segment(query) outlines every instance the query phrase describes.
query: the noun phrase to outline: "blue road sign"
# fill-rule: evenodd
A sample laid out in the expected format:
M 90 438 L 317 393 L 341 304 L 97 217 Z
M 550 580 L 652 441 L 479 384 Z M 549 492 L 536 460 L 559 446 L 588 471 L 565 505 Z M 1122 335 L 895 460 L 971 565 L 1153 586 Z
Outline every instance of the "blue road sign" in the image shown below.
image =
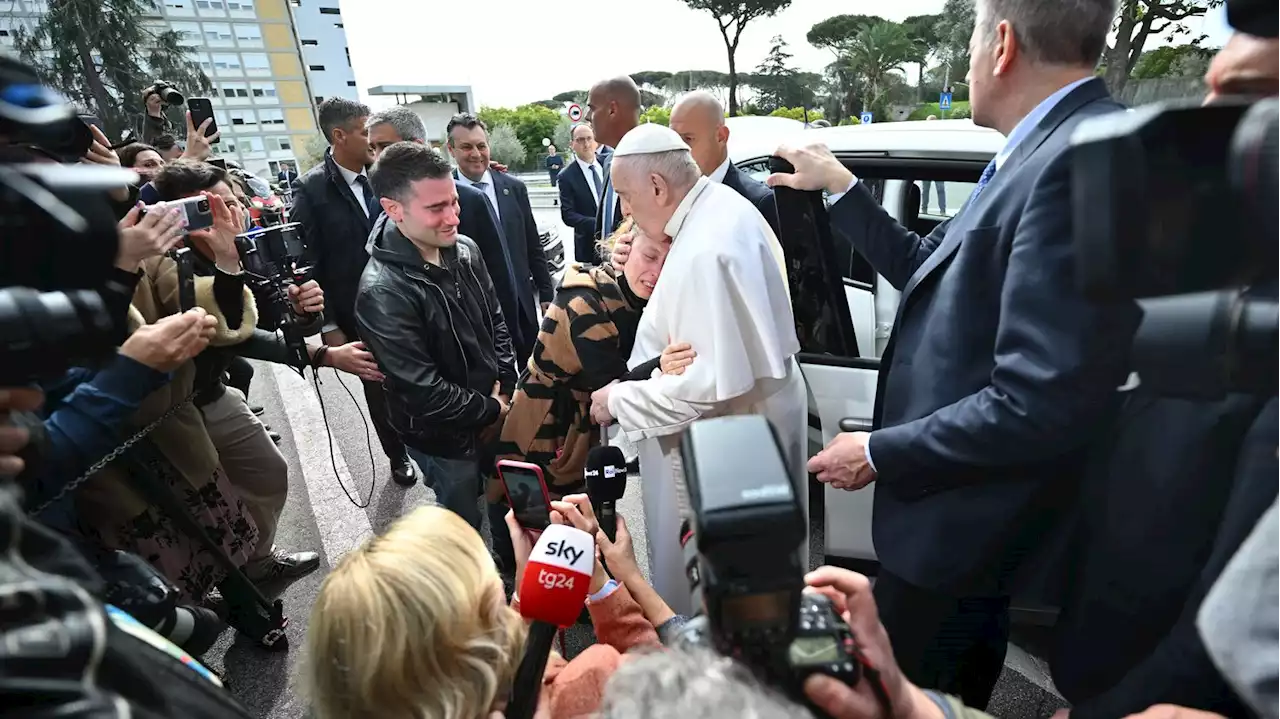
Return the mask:
M 944 92 L 940 94 L 940 100 L 939 105 L 941 110 L 950 110 L 952 106 L 952 93 L 948 92 Z
M 868 111 L 863 111 L 860 116 L 860 120 L 861 124 L 872 124 L 873 120 L 873 113 Z

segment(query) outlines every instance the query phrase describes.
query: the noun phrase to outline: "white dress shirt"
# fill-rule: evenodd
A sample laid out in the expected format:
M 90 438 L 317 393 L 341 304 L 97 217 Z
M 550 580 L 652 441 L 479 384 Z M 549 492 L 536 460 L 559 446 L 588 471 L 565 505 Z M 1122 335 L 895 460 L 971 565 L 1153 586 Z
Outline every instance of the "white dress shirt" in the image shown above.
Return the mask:
M 730 166 L 730 160 L 728 157 L 711 173 L 707 177 L 713 182 L 719 184 L 723 184 Z
M 359 205 L 367 216 L 369 215 L 369 209 L 366 202 L 363 188 L 358 180 L 361 177 L 366 177 L 367 183 L 367 176 L 366 172 L 363 168 L 359 173 L 353 172 L 337 163 L 335 162 L 343 178 Z
M 472 182 L 466 175 L 459 171 L 457 176 L 459 181 L 482 191 L 488 198 L 493 210 L 499 221 L 501 220 L 500 212 L 496 194 L 496 190 L 490 170 L 486 170 L 479 181 Z M 483 188 L 475 187 L 481 183 L 485 184 Z
M 575 156 L 575 160 L 581 168 L 583 172 L 588 186 L 598 208 L 600 201 L 600 196 L 595 184 L 592 179 L 592 168 L 595 168 L 597 175 L 600 180 L 600 190 L 603 190 L 605 179 L 602 169 L 598 161 L 586 162 Z

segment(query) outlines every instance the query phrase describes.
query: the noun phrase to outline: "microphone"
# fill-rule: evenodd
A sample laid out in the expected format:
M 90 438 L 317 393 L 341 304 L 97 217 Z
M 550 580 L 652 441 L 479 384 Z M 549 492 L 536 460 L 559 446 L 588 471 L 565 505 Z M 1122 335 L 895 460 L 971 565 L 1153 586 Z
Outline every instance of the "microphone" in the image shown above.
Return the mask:
M 509 719 L 531 719 L 535 713 L 547 661 L 557 629 L 572 626 L 580 615 L 589 591 L 595 556 L 595 539 L 585 532 L 569 526 L 552 524 L 543 531 L 530 555 L 519 589 L 520 614 L 531 623 L 524 654 L 515 675 L 510 700 L 504 715 Z
M 611 542 L 616 540 L 616 502 L 624 496 L 628 472 L 625 456 L 620 448 L 605 444 L 591 449 L 587 457 L 584 473 L 588 494 L 600 527 Z

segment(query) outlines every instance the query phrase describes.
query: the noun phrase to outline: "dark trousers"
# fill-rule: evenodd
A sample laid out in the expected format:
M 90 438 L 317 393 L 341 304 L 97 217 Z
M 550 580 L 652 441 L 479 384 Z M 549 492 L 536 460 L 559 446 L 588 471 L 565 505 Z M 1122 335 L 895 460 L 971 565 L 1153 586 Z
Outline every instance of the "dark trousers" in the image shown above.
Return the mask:
M 405 447 L 396 431 L 391 425 L 385 389 L 381 383 L 376 382 L 362 381 L 369 413 L 384 452 L 393 465 L 402 461 L 406 456 Z
M 240 391 L 247 399 L 249 395 L 249 390 L 254 371 L 252 364 L 245 358 L 238 356 L 233 356 L 227 367 L 227 385 Z
M 967 706 L 977 709 L 986 708 L 1003 667 L 1009 635 L 1009 599 L 1005 597 L 966 598 L 950 596 L 915 586 L 881 569 L 874 584 L 874 595 L 881 620 L 889 635 L 896 660 L 907 678 L 920 687 L 938 690 L 961 698 Z

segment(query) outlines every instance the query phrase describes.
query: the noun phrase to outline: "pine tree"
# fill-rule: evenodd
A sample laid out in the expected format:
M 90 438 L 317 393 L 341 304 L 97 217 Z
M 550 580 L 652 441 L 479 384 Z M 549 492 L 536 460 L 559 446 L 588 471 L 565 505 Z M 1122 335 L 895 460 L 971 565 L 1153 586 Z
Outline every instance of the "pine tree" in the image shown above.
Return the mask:
M 786 107 L 791 95 L 796 94 L 791 90 L 796 72 L 787 65 L 792 56 L 787 50 L 787 44 L 780 35 L 771 39 L 771 48 L 763 62 L 759 65 L 753 82 L 758 92 L 756 103 L 763 114 L 768 114 L 781 107 Z
M 84 110 L 96 114 L 103 122 L 109 137 L 118 139 L 125 129 L 135 126 L 132 118 L 146 111 L 140 92 L 157 80 L 165 80 L 186 96 L 208 94 L 213 85 L 197 63 L 188 57 L 181 43 L 182 34 L 172 30 L 157 31 L 143 21 L 154 5 L 148 0 L 51 0 L 48 11 L 29 29 L 23 28 L 16 33 L 15 46 L 21 58 L 35 66 L 45 82 L 65 95 Z

